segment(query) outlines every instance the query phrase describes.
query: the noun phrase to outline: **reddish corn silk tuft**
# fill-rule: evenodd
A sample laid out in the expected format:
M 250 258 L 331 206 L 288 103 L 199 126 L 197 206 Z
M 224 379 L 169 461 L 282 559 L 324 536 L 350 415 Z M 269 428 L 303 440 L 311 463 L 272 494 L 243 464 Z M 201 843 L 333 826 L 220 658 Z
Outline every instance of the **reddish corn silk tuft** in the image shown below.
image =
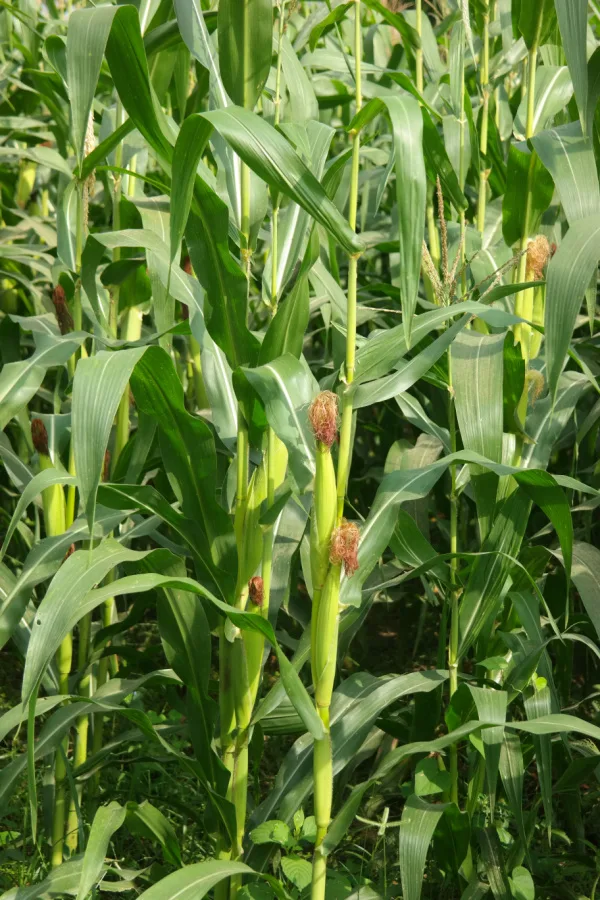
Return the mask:
M 39 455 L 49 456 L 48 434 L 45 426 L 43 422 L 40 418 L 34 418 L 31 423 L 31 433 L 34 446 Z
M 52 300 L 55 310 L 56 317 L 62 336 L 74 330 L 74 323 L 67 304 L 65 292 L 61 285 L 57 285 L 52 292 Z
M 186 274 L 193 275 L 191 260 L 188 254 L 183 260 L 182 265 L 183 270 Z
M 537 280 L 543 279 L 543 272 L 546 265 L 552 254 L 550 243 L 544 235 L 537 235 L 529 244 L 527 248 L 527 268 Z
M 72 543 L 69 547 L 63 559 L 63 563 L 64 562 L 75 552 L 76 548 L 76 547 L 75 543 Z
M 109 450 L 106 450 L 105 452 L 102 470 L 101 479 L 104 483 L 110 480 L 110 474 L 111 454 Z
M 256 606 L 262 607 L 264 600 L 264 584 L 262 576 L 254 576 L 248 581 L 249 596 L 250 602 Z
M 308 415 L 313 432 L 317 441 L 330 448 L 336 439 L 338 430 L 338 399 L 336 394 L 330 391 L 324 391 L 317 395 L 310 406 Z
M 331 537 L 329 557 L 331 563 L 335 565 L 344 565 L 345 572 L 348 577 L 352 576 L 359 566 L 358 559 L 358 549 L 360 537 L 360 532 L 358 526 L 343 519 L 342 522 L 333 532 Z

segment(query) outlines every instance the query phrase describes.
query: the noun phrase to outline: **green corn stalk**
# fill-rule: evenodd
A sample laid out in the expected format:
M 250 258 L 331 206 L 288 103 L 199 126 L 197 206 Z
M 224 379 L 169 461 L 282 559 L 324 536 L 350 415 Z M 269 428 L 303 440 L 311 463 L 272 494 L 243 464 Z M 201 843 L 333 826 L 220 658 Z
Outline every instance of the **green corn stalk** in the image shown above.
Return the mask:
M 459 497 L 457 491 L 457 468 L 453 464 L 450 468 L 451 489 L 450 496 L 450 553 L 453 554 L 450 563 L 450 630 L 448 647 L 449 693 L 451 700 L 458 687 L 459 610 L 458 569 L 458 527 Z M 451 452 L 457 452 L 457 425 L 453 389 L 451 352 L 447 354 L 448 362 L 448 414 Z M 458 805 L 458 747 L 453 743 L 450 747 L 450 769 L 451 783 L 450 800 Z
M 327 866 L 327 859 L 321 848 L 327 834 L 331 818 L 333 790 L 333 769 L 330 727 L 330 707 L 336 668 L 338 635 L 339 601 L 341 566 L 331 565 L 325 581 L 317 609 L 313 606 L 312 618 L 315 623 L 313 630 L 314 643 L 312 653 L 312 669 L 316 708 L 325 729 L 325 736 L 314 742 L 313 770 L 314 774 L 314 806 L 316 825 L 316 836 L 313 860 L 311 892 L 311 900 L 318 900 L 325 897 Z
M 67 734 L 56 753 L 54 770 L 55 786 L 51 846 L 51 863 L 53 868 L 60 865 L 63 860 L 63 845 L 65 833 L 66 809 L 66 758 L 70 741 Z M 63 488 L 59 485 L 53 485 L 42 491 L 42 499 L 46 536 L 53 537 L 63 534 L 66 529 L 66 508 Z M 59 678 L 59 694 L 69 695 L 69 678 L 72 660 L 72 636 L 70 632 L 63 640 L 58 651 L 56 660 Z M 39 471 L 55 468 L 50 456 L 46 429 L 41 419 L 33 419 L 31 427 L 33 443 L 38 453 Z
M 320 850 L 330 823 L 333 786 L 332 751 L 329 724 L 329 714 L 337 654 L 340 566 L 330 565 L 329 558 L 331 538 L 336 520 L 336 478 L 330 450 L 331 443 L 317 440 L 317 447 L 310 543 L 311 573 L 313 584 L 313 602 L 311 620 L 311 664 L 316 706 L 325 730 L 324 737 L 314 742 L 314 801 L 317 830 L 313 863 L 311 898 L 325 897 L 326 858 Z
M 339 523 L 342 517 L 351 461 L 352 450 L 351 445 L 353 410 L 351 387 L 354 377 L 356 336 L 357 274 L 359 254 L 350 254 L 349 259 L 347 297 L 346 352 L 344 376 L 346 387 L 342 399 L 342 414 L 340 432 L 340 442 L 337 473 L 337 518 Z M 352 228 L 356 229 L 358 198 L 360 155 L 360 133 L 355 133 L 352 137 L 352 159 L 349 204 L 349 223 Z M 357 113 L 362 107 L 362 41 L 361 18 L 361 0 L 355 0 L 355 26 L 354 33 L 356 104 Z
M 481 166 L 479 181 L 477 222 L 478 231 L 483 235 L 485 228 L 488 173 L 485 160 L 487 154 L 488 146 L 489 104 L 490 99 L 489 78 L 490 40 L 489 28 L 491 19 L 493 19 L 493 7 L 492 0 L 489 0 L 483 14 L 483 30 L 480 66 L 480 82 L 483 98 L 481 121 L 480 142 Z
M 248 785 L 248 733 L 252 712 L 252 701 L 250 696 L 246 647 L 240 633 L 231 645 L 223 629 L 220 639 L 220 648 L 224 657 L 220 674 L 223 679 L 219 693 L 221 724 L 221 751 L 224 764 L 231 772 L 227 796 L 234 804 L 236 815 L 236 840 L 232 849 L 232 858 L 240 859 L 243 853 L 243 839 L 245 827 Z M 263 489 L 266 495 L 266 474 L 252 476 L 254 481 L 249 487 L 249 441 L 248 430 L 241 407 L 238 407 L 238 427 L 234 529 L 238 553 L 238 583 L 236 589 L 235 605 L 242 610 L 246 606 L 248 594 L 247 578 L 242 576 L 249 555 L 255 547 L 260 555 L 262 548 L 261 534 L 248 535 L 245 530 L 245 521 L 249 508 L 256 512 L 260 507 L 259 497 Z M 252 255 L 251 242 L 251 171 L 243 161 L 241 167 L 241 182 L 240 255 L 243 269 L 246 274 L 249 294 Z M 233 876 L 230 880 L 229 896 L 234 900 L 241 887 L 241 876 Z
M 313 680 L 317 710 L 325 728 L 325 737 L 315 742 L 314 753 L 314 790 L 317 831 L 313 861 L 311 894 L 312 900 L 324 900 L 327 862 L 321 848 L 330 822 L 333 785 L 332 752 L 329 725 L 329 712 L 337 652 L 337 622 L 339 611 L 339 566 L 332 564 L 323 583 L 323 548 L 334 511 L 327 504 L 334 488 L 337 496 L 335 521 L 341 525 L 352 454 L 353 399 L 350 388 L 354 379 L 355 356 L 358 253 L 349 256 L 347 299 L 347 333 L 345 367 L 344 373 L 346 388 L 343 394 L 337 476 L 333 476 L 333 467 L 322 447 L 318 446 L 317 461 L 322 468 L 315 479 L 314 512 L 315 529 L 311 535 L 311 556 L 315 591 L 311 622 Z M 361 1 L 356 0 L 354 10 L 354 40 L 356 108 L 357 113 L 362 107 L 362 52 Z M 360 158 L 360 135 L 356 132 L 352 137 L 352 157 L 349 204 L 349 225 L 356 229 L 357 216 Z M 320 598 L 318 591 L 322 582 L 323 588 Z

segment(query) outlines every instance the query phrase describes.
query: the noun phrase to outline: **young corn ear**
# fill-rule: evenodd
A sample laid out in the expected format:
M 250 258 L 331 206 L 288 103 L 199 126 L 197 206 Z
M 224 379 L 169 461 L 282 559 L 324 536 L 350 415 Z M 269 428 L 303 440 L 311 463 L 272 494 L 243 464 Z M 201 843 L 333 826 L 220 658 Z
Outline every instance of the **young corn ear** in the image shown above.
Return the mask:
M 522 355 L 526 362 L 535 358 L 539 353 L 541 342 L 541 334 L 531 327 L 528 322 L 542 325 L 544 320 L 545 290 L 544 285 L 536 288 L 529 288 L 518 294 L 515 304 L 515 313 L 525 319 L 528 323 L 520 323 L 514 326 L 515 341 L 520 342 Z M 538 235 L 529 242 L 526 252 L 526 281 L 538 281 L 544 279 L 544 270 L 551 255 L 551 247 L 545 235 Z
M 247 677 L 252 703 L 256 700 L 260 681 L 264 646 L 264 637 L 258 632 L 248 630 L 243 633 L 242 639 L 245 645 L 247 672 Z M 262 615 L 268 614 L 268 610 L 264 609 L 264 583 L 261 576 L 254 576 L 248 583 L 248 610 Z
M 333 530 L 330 539 L 328 560 L 329 567 L 318 605 L 313 610 L 313 640 L 312 671 L 317 709 L 328 709 L 330 705 L 335 674 L 338 638 L 340 582 L 342 565 L 347 576 L 351 577 L 358 568 L 358 550 L 360 535 L 358 527 L 353 523 L 342 520 L 341 524 Z
M 52 485 L 42 491 L 42 501 L 44 513 L 44 520 L 47 537 L 63 534 L 66 529 L 65 504 L 65 498 L 62 485 Z M 48 437 L 44 423 L 40 418 L 34 418 L 31 424 L 31 432 L 33 444 L 38 454 L 39 467 L 41 471 L 55 468 L 49 454 Z
M 241 531 L 241 539 L 240 556 L 238 564 L 238 598 L 243 595 L 242 604 L 247 596 L 247 589 L 248 583 L 255 573 L 262 559 L 263 541 L 263 535 L 260 523 L 262 511 L 262 505 L 267 496 L 267 458 L 265 453 L 263 459 L 252 475 L 249 486 L 246 508 Z M 284 481 L 287 468 L 288 455 L 285 445 L 276 438 L 274 466 L 276 490 Z
M 337 507 L 337 488 L 335 471 L 331 453 L 331 447 L 337 435 L 338 416 L 338 403 L 337 396 L 331 392 L 323 392 L 316 397 L 309 410 L 309 417 L 317 443 L 316 466 L 310 534 L 310 553 L 313 602 L 317 606 L 325 581 L 329 565 L 329 555 L 331 535 L 335 526 Z
M 312 672 L 313 682 L 315 689 L 315 701 L 318 709 L 326 709 L 330 706 L 335 674 L 337 650 L 341 564 L 332 564 L 329 568 L 321 594 L 318 606 L 313 612 L 314 627 L 313 632 Z
M 19 169 L 19 174 L 16 189 L 16 203 L 22 210 L 26 207 L 34 188 L 37 170 L 37 164 L 29 160 L 22 160 Z
M 249 516 L 248 522 L 244 521 L 244 545 L 248 540 L 258 558 L 245 558 L 244 563 L 252 576 L 247 586 L 251 611 L 260 612 L 264 617 L 268 617 L 268 605 L 269 597 L 265 596 L 263 578 L 253 575 L 262 557 L 263 541 L 273 538 L 265 533 L 259 524 L 261 510 L 261 503 Z M 248 631 L 244 632 L 243 639 L 245 643 L 250 693 L 254 703 L 257 696 L 261 676 L 264 647 L 264 638 L 259 632 Z M 270 445 L 273 455 L 271 474 L 274 479 L 274 490 L 280 487 L 284 480 L 287 469 L 288 455 L 287 448 L 276 436 Z M 266 455 L 260 468 L 269 475 Z M 256 537 L 260 538 L 260 556 L 258 550 Z M 266 493 L 268 488 L 266 476 L 264 481 Z M 254 536 L 248 532 L 254 529 Z

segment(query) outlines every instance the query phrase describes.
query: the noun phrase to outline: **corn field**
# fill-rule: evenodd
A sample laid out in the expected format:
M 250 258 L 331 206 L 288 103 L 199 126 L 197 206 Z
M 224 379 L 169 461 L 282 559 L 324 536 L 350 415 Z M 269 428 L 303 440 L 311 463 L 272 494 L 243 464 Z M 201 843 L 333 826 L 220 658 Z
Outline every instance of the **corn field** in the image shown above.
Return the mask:
M 121 897 L 127 900 L 421 900 L 593 900 L 600 895 L 600 355 L 597 290 L 600 255 L 600 3 L 590 0 L 0 0 L 0 900 Z

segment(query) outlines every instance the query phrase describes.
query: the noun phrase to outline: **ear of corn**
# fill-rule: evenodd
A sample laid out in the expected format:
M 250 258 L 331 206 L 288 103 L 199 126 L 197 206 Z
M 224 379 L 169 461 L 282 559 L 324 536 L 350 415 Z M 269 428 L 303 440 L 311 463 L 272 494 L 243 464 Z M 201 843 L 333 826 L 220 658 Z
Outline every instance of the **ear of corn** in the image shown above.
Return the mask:
M 314 640 L 312 668 L 315 688 L 315 698 L 317 709 L 330 707 L 336 668 L 339 609 L 339 598 L 341 566 L 332 564 L 327 574 L 316 613 L 315 627 L 313 632 Z
M 310 546 L 311 574 L 313 590 L 313 601 L 317 609 L 329 566 L 329 553 L 331 536 L 336 520 L 336 480 L 334 466 L 330 449 L 322 443 L 317 443 L 316 470 L 310 528 Z
M 37 170 L 37 163 L 27 160 L 23 160 L 20 165 L 16 191 L 16 203 L 22 210 L 26 207 L 34 188 Z

